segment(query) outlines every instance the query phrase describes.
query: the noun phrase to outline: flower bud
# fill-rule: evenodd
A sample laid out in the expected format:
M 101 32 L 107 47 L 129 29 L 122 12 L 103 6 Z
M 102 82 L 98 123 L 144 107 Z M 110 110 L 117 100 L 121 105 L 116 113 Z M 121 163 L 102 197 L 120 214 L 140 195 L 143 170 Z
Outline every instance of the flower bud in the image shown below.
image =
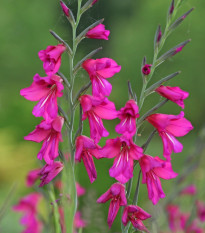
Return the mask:
M 70 16 L 70 12 L 69 14 L 70 10 L 69 9 L 63 1 L 60 1 L 61 6 L 64 13 L 68 18 Z
M 145 75 L 149 75 L 151 71 L 151 69 L 150 69 L 152 65 L 150 64 L 145 64 L 142 69 L 142 73 Z

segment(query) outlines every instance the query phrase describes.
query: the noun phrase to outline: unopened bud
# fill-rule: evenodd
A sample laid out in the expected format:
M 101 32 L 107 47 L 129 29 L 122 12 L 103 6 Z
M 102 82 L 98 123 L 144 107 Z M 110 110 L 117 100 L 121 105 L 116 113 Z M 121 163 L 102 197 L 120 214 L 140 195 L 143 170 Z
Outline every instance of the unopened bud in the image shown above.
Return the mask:
M 69 9 L 63 1 L 60 1 L 61 6 L 64 13 L 67 17 L 70 17 L 70 12 L 69 14 L 70 10 Z
M 152 65 L 150 64 L 145 64 L 142 69 L 142 73 L 145 75 L 149 75 L 151 71 L 151 69 L 150 69 Z
M 169 15 L 172 15 L 173 12 L 175 7 L 174 6 L 174 0 L 172 0 L 172 2 L 169 9 Z

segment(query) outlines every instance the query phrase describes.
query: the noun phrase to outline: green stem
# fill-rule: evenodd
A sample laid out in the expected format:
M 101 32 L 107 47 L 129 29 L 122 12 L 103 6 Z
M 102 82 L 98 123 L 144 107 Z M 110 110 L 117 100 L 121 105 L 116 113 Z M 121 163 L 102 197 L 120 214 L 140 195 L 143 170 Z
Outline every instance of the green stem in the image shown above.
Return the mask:
M 136 190 L 134 195 L 133 204 L 133 205 L 137 205 L 138 201 L 139 191 L 140 184 L 141 170 L 139 172 L 137 184 Z
M 70 128 L 68 130 L 68 139 L 70 151 L 70 156 L 71 160 L 67 162 L 65 162 L 64 173 L 63 172 L 64 193 L 63 191 L 64 208 L 65 224 L 67 233 L 72 233 L 73 231 L 73 226 L 74 218 L 77 208 L 77 194 L 75 182 L 75 152 L 73 138 L 74 127 L 75 109 L 73 99 L 73 91 L 75 78 L 74 69 L 74 61 L 77 48 L 76 35 L 77 28 L 81 17 L 80 8 L 81 10 L 81 4 L 82 0 L 78 0 L 78 8 L 76 20 L 72 25 L 73 43 L 72 53 L 69 54 L 70 79 L 70 86 L 68 90 L 69 91 L 69 95 L 70 115 L 70 125 L 69 123 Z
M 53 210 L 54 212 L 55 229 L 55 233 L 61 233 L 60 222 L 60 218 L 58 208 L 58 206 L 56 202 L 55 194 L 54 189 L 52 184 L 50 185 L 49 186 L 49 196 L 54 208 Z

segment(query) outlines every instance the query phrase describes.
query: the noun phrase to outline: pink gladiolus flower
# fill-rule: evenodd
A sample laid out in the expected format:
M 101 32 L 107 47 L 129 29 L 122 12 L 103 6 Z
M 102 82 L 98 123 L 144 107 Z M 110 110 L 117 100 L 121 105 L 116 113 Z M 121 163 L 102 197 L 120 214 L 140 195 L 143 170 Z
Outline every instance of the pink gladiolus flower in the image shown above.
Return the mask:
M 88 73 L 90 77 L 92 84 L 92 92 L 93 96 L 99 96 L 97 97 L 105 96 L 109 96 L 111 92 L 112 88 L 112 85 L 105 79 L 110 78 L 114 75 L 114 74 L 120 72 L 121 68 L 115 61 L 109 58 L 102 58 L 100 59 L 95 59 L 97 60 L 91 59 L 89 59 L 83 62 L 82 66 Z
M 138 206 L 132 205 L 130 205 L 125 207 L 122 217 L 122 221 L 125 227 L 130 220 L 133 226 L 133 227 L 141 231 L 146 231 L 144 232 L 150 233 L 144 225 L 142 221 L 146 220 L 146 219 L 151 217 L 151 215 L 143 210 L 143 209 Z
M 151 69 L 150 69 L 152 65 L 150 64 L 145 64 L 142 69 L 142 73 L 145 75 L 149 75 L 151 71 Z
M 76 182 L 76 186 L 77 194 L 78 197 L 84 195 L 86 191 L 85 188 L 83 188 L 80 184 Z
M 88 95 L 84 95 L 79 98 L 83 111 L 82 121 L 88 118 L 90 127 L 90 135 L 93 140 L 97 143 L 100 141 L 101 137 L 107 137 L 110 133 L 104 128 L 102 120 L 103 119 L 111 120 L 116 118 L 117 116 L 117 111 L 116 111 L 114 103 L 110 101 L 106 98 L 102 99 Z
M 41 169 L 35 169 L 30 171 L 29 172 L 27 175 L 26 179 L 26 183 L 27 187 L 29 187 L 33 186 L 37 179 L 38 180 L 40 177 L 39 173 Z
M 183 145 L 174 137 L 181 137 L 185 135 L 191 130 L 193 129 L 193 127 L 190 122 L 186 119 L 184 117 L 184 112 L 182 112 L 178 115 L 157 114 L 153 114 L 148 117 L 147 116 L 147 121 L 153 125 L 158 131 L 158 132 L 162 139 L 164 149 L 163 152 L 164 157 L 165 157 L 169 160 L 171 159 L 170 156 L 172 152 L 178 153 L 182 151 L 183 147 Z
M 106 144 L 101 150 L 97 151 L 99 152 L 99 157 L 104 158 L 111 158 L 116 157 L 113 165 L 110 169 L 109 172 L 110 176 L 115 178 L 117 180 L 123 184 L 127 182 L 129 179 L 133 177 L 133 161 L 135 160 L 139 160 L 143 155 L 143 149 L 133 143 L 132 139 L 128 139 L 123 137 L 118 137 L 115 139 L 107 139 Z
M 178 206 L 170 204 L 170 205 L 167 206 L 166 209 L 168 216 L 169 226 L 172 231 L 175 232 L 180 229 L 182 224 L 180 222 L 181 214 Z
M 52 180 L 62 171 L 63 167 L 63 163 L 62 163 L 59 161 L 54 161 L 56 162 L 52 162 L 54 163 L 50 165 L 46 164 L 41 170 L 39 174 L 41 176 L 40 181 L 41 179 L 41 182 L 39 186 L 40 187 L 41 187 L 47 184 Z
M 196 187 L 193 183 L 192 185 L 190 185 L 184 188 L 180 193 L 182 195 L 195 195 L 197 191 Z
M 63 141 L 62 140 L 61 130 L 64 122 L 64 118 L 59 116 L 55 119 L 50 123 L 48 123 L 44 120 L 38 125 L 37 125 L 35 130 L 33 131 L 28 135 L 23 138 L 26 140 L 28 140 L 40 143 L 38 142 L 44 141 L 41 149 L 37 156 L 40 161 L 44 158 L 45 162 L 50 165 L 54 163 L 55 158 L 59 155 L 58 150 L 59 141 Z
M 96 151 L 100 148 L 98 145 L 97 146 L 93 140 L 85 136 L 79 136 L 76 140 L 76 145 L 75 160 L 81 162 L 81 158 L 82 159 L 86 169 L 91 183 L 97 178 L 97 174 L 93 159 L 92 155 L 93 156 L 97 158 Z
M 162 86 L 158 87 L 155 91 L 159 93 L 162 96 L 172 101 L 181 107 L 184 108 L 184 104 L 183 100 L 187 98 L 189 95 L 189 93 L 182 90 L 178 87 L 163 86 L 161 85 Z
M 69 17 L 70 15 L 69 11 L 71 11 L 69 9 L 63 1 L 60 1 L 60 4 L 63 11 L 66 16 Z
M 74 229 L 84 228 L 86 226 L 86 222 L 81 218 L 81 214 L 80 211 L 77 211 L 75 215 L 74 222 Z
M 136 118 L 140 117 L 138 112 L 139 110 L 137 105 L 135 101 L 131 99 L 132 100 L 127 101 L 127 102 L 124 108 L 122 108 L 119 110 L 118 117 L 121 121 L 115 128 L 115 129 L 117 133 L 125 135 L 127 138 L 131 138 L 136 132 Z
M 196 203 L 197 211 L 197 215 L 201 222 L 205 222 L 205 203 L 201 201 L 197 200 Z
M 108 219 L 107 220 L 109 227 L 111 227 L 114 220 L 117 214 L 120 207 L 120 206 L 124 206 L 128 204 L 127 203 L 125 192 L 125 186 L 119 183 L 114 183 L 109 189 L 109 190 L 104 193 L 97 201 L 99 203 L 104 203 L 111 199 L 108 215 Z
M 13 210 L 19 212 L 23 212 L 24 215 L 23 216 L 20 221 L 20 223 L 26 227 L 23 232 L 26 233 L 40 233 L 42 228 L 42 223 L 38 220 L 36 216 L 37 214 L 37 206 L 41 197 L 42 196 L 38 193 L 32 193 L 22 198 L 17 205 L 13 206 Z
M 110 32 L 109 30 L 105 30 L 105 25 L 101 24 L 98 25 L 91 29 L 86 33 L 85 37 L 93 39 L 99 39 L 108 40 L 108 35 L 109 37 Z
M 38 55 L 39 55 L 40 60 L 44 61 L 43 62 L 43 67 L 45 71 L 46 74 L 49 75 L 56 74 L 58 71 L 60 67 L 61 63 L 61 57 L 62 53 L 66 50 L 66 46 L 62 44 L 58 44 L 57 46 L 49 46 L 44 50 L 39 51 Z
M 147 186 L 149 199 L 151 200 L 154 205 L 156 205 L 160 198 L 164 198 L 165 196 L 161 186 L 161 182 L 159 178 L 166 179 L 166 180 L 174 178 L 178 175 L 177 173 L 173 172 L 170 162 L 164 161 L 157 157 L 152 157 L 148 155 L 144 155 L 139 161 L 142 173 L 142 183 L 145 184 L 146 182 Z
M 50 76 L 46 77 L 41 77 L 37 74 L 36 74 L 33 79 L 34 80 L 31 86 L 27 88 L 22 89 L 20 92 L 21 95 L 28 100 L 33 101 L 39 101 L 39 103 L 34 107 L 33 112 L 32 112 L 34 116 L 39 117 L 43 116 L 46 121 L 50 121 L 57 117 L 58 112 L 57 97 L 61 97 L 63 95 L 62 91 L 64 88 L 62 84 L 62 80 L 59 76 L 55 75 Z

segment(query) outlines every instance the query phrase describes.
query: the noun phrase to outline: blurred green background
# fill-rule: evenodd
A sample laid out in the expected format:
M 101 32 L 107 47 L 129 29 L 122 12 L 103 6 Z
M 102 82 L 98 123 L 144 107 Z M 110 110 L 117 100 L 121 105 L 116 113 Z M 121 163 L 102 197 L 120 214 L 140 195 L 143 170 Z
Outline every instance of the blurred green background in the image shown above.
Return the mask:
M 0 77 L 1 81 L 0 90 L 0 180 L 0 205 L 4 202 L 12 185 L 17 184 L 11 204 L 16 203 L 20 197 L 33 190 L 25 188 L 25 176 L 29 170 L 38 166 L 36 156 L 41 146 L 31 142 L 24 141 L 23 137 L 33 130 L 40 120 L 35 118 L 31 113 L 34 105 L 19 95 L 19 91 L 31 84 L 33 76 L 37 73 L 44 76 L 42 64 L 37 55 L 39 50 L 44 49 L 49 45 L 56 45 L 56 40 L 49 34 L 49 29 L 53 30 L 69 43 L 71 35 L 70 26 L 61 11 L 59 2 L 54 0 L 17 1 L 9 0 L 1 2 L 0 15 L 0 46 L 1 62 Z M 113 90 L 109 100 L 115 101 L 117 109 L 123 107 L 127 99 L 127 80 L 131 81 L 133 88 L 138 94 L 142 84 L 140 70 L 142 58 L 146 55 L 148 63 L 152 63 L 154 34 L 159 23 L 164 30 L 167 11 L 171 0 L 125 0 L 100 0 L 83 17 L 79 28 L 79 32 L 92 23 L 101 18 L 105 18 L 104 24 L 111 32 L 109 41 L 89 40 L 84 40 L 80 46 L 79 58 L 102 45 L 104 50 L 95 57 L 109 57 L 117 61 L 122 67 L 122 71 L 110 80 L 113 86 Z M 204 70 L 205 50 L 204 46 L 205 36 L 205 19 L 204 15 L 205 1 L 193 0 L 184 0 L 184 5 L 180 11 L 179 16 L 192 7 L 196 8 L 191 14 L 168 39 L 164 48 L 164 52 L 190 37 L 192 41 L 181 52 L 166 62 L 157 69 L 153 78 L 154 81 L 181 69 L 181 74 L 168 83 L 172 86 L 179 86 L 190 93 L 189 99 L 185 101 L 185 116 L 193 123 L 194 131 L 180 140 L 185 145 L 182 153 L 178 155 L 173 155 L 173 169 L 179 173 L 182 169 L 184 160 L 193 148 L 197 133 L 204 123 L 205 107 L 204 109 L 205 94 L 204 89 L 205 85 Z M 114 180 L 109 177 L 108 170 L 111 166 L 113 161 L 101 160 L 96 162 L 98 174 L 98 178 L 91 186 L 85 170 L 82 164 L 78 165 L 79 175 L 79 183 L 88 189 L 85 200 L 93 200 L 105 192 Z M 18 222 L 20 215 L 9 210 L 8 208 L 3 219 L 0 223 L 0 233 L 17 233 L 22 229 Z M 188 182 L 195 182 L 200 190 L 204 188 L 203 181 L 205 177 L 203 170 L 204 161 L 202 161 L 201 166 L 195 174 L 189 177 Z M 161 141 L 157 136 L 147 151 L 154 156 L 162 153 L 162 146 Z M 147 200 L 146 188 L 142 186 L 139 200 L 140 205 L 151 211 L 156 211 Z M 181 110 L 175 103 L 169 103 L 159 111 L 170 114 L 178 114 Z M 97 221 L 106 221 L 107 213 L 109 204 L 97 208 L 100 216 Z M 145 104 L 145 110 L 154 105 L 160 99 L 158 95 L 148 98 Z M 77 83 L 79 84 L 88 82 L 88 76 L 82 71 L 78 76 Z M 61 72 L 68 75 L 68 60 L 64 54 Z M 119 232 L 119 215 L 110 232 Z M 117 121 L 113 121 L 112 123 L 106 122 L 105 126 L 112 132 Z M 167 181 L 163 186 L 168 192 L 172 181 Z M 75 13 L 76 6 L 74 0 L 69 5 Z M 140 133 L 146 136 L 149 130 L 142 128 Z M 90 225 L 100 225 L 93 220 Z M 143 144 L 145 138 L 141 138 L 139 144 Z M 116 136 L 113 131 L 110 136 Z M 102 232 L 98 229 L 92 232 Z M 87 122 L 84 127 L 88 129 Z M 104 232 L 109 230 L 100 229 Z M 205 194 L 203 190 L 201 197 Z M 102 145 L 106 140 L 102 140 Z

